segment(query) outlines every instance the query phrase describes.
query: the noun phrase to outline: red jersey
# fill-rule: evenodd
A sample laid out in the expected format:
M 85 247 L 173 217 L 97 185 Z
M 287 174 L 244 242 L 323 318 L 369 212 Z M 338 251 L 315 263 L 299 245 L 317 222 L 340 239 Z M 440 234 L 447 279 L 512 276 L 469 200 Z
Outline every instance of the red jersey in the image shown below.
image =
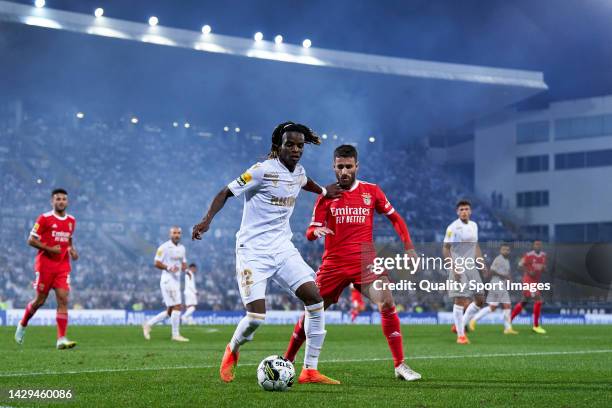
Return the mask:
M 521 260 L 521 264 L 524 268 L 525 272 L 523 276 L 523 283 L 539 283 L 541 276 L 542 272 L 546 269 L 547 260 L 547 256 L 545 252 L 541 251 L 537 253 L 533 250 L 526 253 Z M 536 276 L 531 276 L 528 272 L 532 273 Z
M 373 225 L 375 212 L 389 215 L 396 212 L 383 192 L 377 185 L 357 180 L 351 189 L 342 193 L 339 198 L 329 199 L 321 196 L 317 199 L 313 213 L 311 227 L 325 226 L 333 231 L 334 235 L 326 235 L 325 240 L 325 251 L 322 258 L 324 264 L 338 264 L 348 261 L 360 261 L 364 255 L 371 254 L 375 257 L 375 251 L 373 241 Z
M 52 211 L 39 215 L 29 235 L 36 237 L 44 244 L 51 247 L 60 245 L 61 249 L 61 254 L 50 254 L 44 250 L 39 250 L 35 260 L 35 272 L 66 272 L 71 270 L 69 251 L 72 236 L 76 225 L 76 221 L 74 217 L 68 214 L 61 218 Z

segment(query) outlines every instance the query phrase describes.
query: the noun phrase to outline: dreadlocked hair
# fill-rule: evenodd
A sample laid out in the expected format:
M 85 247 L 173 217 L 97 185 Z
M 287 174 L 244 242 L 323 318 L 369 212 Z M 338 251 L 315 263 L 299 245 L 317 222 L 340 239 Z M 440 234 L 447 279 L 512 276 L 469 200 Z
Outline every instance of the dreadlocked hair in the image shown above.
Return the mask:
M 303 134 L 305 139 L 305 143 L 317 145 L 321 145 L 321 140 L 317 134 L 310 128 L 304 125 L 289 121 L 277 125 L 272 134 L 271 143 L 271 148 L 267 158 L 274 159 L 279 158 L 279 151 L 282 144 L 282 137 L 285 132 L 298 132 Z

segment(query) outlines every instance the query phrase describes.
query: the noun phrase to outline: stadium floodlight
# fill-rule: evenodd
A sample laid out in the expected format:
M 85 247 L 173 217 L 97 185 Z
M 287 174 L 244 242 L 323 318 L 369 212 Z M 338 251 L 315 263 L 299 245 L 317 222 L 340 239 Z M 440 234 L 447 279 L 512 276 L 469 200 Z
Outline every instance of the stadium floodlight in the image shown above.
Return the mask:
M 370 143 L 374 143 L 376 141 L 375 137 L 369 137 L 369 139 L 368 139 Z
M 84 114 L 83 112 L 78 112 L 77 111 L 76 116 L 79 119 L 83 119 L 85 115 Z
M 104 13 L 104 9 L 102 8 L 96 8 L 94 12 L 95 17 L 102 17 Z
M 36 8 L 42 8 L 44 7 L 46 3 L 45 0 L 35 0 L 35 2 L 34 3 Z
M 282 43 L 283 41 L 283 39 L 282 35 L 276 35 L 274 39 L 274 42 L 278 45 Z
M 153 27 L 158 25 L 157 24 L 159 23 L 159 19 L 155 16 L 151 16 L 148 21 L 149 25 Z
M 332 137 L 335 141 L 338 137 L 335 133 Z
M 229 127 L 228 126 L 224 126 L 223 130 L 225 131 L 223 132 L 228 132 L 229 131 Z
M 205 25 L 201 27 L 202 34 L 206 35 L 211 33 L 212 29 L 210 25 Z
M 185 122 L 184 124 L 184 128 L 188 129 L 191 126 L 189 122 Z
M 134 116 L 135 117 L 132 117 L 130 121 L 131 121 L 132 124 L 136 124 L 140 121 L 139 120 L 138 118 Z
M 179 126 L 178 122 L 174 121 L 172 125 L 174 126 L 172 127 L 176 127 L 175 128 Z
M 263 33 L 259 32 L 256 32 L 254 36 L 254 40 L 257 42 L 259 42 L 263 40 Z
M 323 133 L 325 134 L 322 134 L 322 139 L 325 139 L 323 140 L 327 139 L 328 135 L 327 137 L 327 134 Z
M 42 179 L 39 178 L 36 180 L 37 184 L 41 184 L 42 183 Z
M 241 129 L 238 127 L 236 127 L 235 130 L 236 133 L 239 133 Z
M 306 48 L 310 48 L 312 45 L 312 43 L 310 39 L 305 39 L 302 43 L 303 47 Z

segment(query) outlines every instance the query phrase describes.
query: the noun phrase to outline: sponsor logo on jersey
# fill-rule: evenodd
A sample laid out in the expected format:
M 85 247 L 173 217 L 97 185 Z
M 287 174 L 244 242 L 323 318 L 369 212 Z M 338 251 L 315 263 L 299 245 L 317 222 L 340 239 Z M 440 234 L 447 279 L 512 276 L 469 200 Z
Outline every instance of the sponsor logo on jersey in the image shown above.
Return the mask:
M 52 226 L 52 228 L 57 228 L 57 224 L 54 223 Z
M 237 183 L 242 187 L 246 185 L 248 182 L 252 180 L 252 176 L 250 173 L 246 172 L 244 173 L 236 179 Z
M 157 257 L 161 257 L 163 253 L 162 249 L 158 249 L 157 253 L 156 254 Z
M 69 230 L 72 231 L 73 225 L 72 223 L 69 223 Z
M 296 199 L 295 197 L 272 197 L 271 202 L 271 204 L 277 206 L 292 207 L 295 205 Z
M 371 203 L 371 194 L 367 193 L 363 193 L 362 196 L 364 204 L 369 206 Z
M 452 237 L 452 231 L 449 229 L 447 232 L 447 236 L 448 238 Z

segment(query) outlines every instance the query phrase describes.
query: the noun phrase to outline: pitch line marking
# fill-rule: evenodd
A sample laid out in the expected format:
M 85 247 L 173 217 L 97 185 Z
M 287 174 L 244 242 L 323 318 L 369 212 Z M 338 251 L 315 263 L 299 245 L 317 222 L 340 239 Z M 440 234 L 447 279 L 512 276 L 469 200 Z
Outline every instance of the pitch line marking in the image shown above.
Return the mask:
M 115 368 L 91 370 L 66 371 L 58 372 L 51 371 L 45 372 L 26 372 L 0 373 L 0 378 L 37 376 L 54 375 L 83 374 L 110 373 L 118 372 L 172 370 L 195 369 L 217 368 L 218 364 L 203 365 L 154 367 L 126 368 Z M 464 355 L 446 355 L 424 356 L 413 356 L 407 360 L 424 360 L 447 359 L 478 358 L 517 357 L 541 356 L 564 355 L 599 354 L 600 353 L 612 353 L 612 349 L 603 349 L 599 350 L 556 351 L 546 352 L 510 353 L 499 353 Z M 322 363 L 356 363 L 380 361 L 389 361 L 393 358 L 372 358 L 368 359 L 333 359 L 319 361 Z M 260 363 L 245 363 L 240 366 L 256 366 Z

